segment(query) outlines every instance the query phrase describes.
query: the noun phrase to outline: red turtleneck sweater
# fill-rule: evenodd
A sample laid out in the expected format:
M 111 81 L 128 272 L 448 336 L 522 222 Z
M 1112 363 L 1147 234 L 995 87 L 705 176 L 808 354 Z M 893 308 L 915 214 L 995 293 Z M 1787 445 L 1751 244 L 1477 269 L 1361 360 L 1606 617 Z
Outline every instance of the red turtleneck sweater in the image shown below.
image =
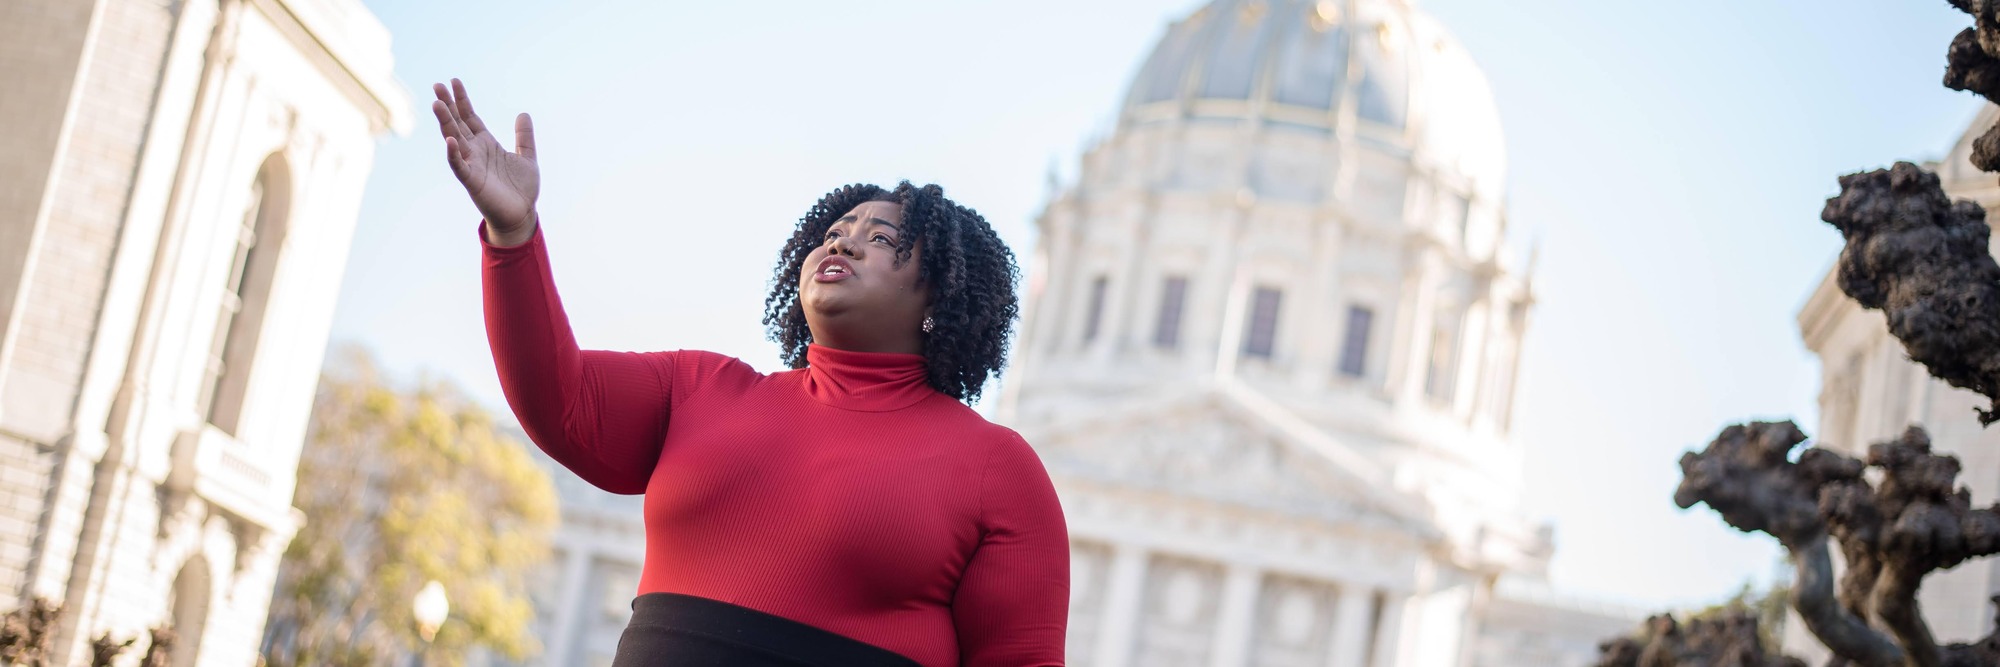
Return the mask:
M 1026 441 L 928 386 L 921 355 L 849 352 L 812 345 L 806 369 L 763 375 L 735 358 L 699 351 L 635 353 L 579 350 L 560 304 L 540 229 L 527 244 L 507 249 L 484 243 L 484 316 L 503 391 L 526 432 L 549 455 L 588 482 L 616 494 L 645 494 L 646 557 L 638 593 L 667 592 L 705 597 L 788 618 L 900 653 L 928 666 L 1015 667 L 1062 664 L 1068 599 L 1068 545 L 1064 518 L 1046 471 Z

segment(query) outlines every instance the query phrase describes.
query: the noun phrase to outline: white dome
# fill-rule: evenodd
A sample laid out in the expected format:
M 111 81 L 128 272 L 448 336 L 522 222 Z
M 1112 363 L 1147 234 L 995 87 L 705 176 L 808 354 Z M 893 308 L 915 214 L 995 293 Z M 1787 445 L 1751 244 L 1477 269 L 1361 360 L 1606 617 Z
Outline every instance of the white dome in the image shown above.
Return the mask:
M 1184 120 L 1258 119 L 1273 124 L 1334 131 L 1351 122 L 1367 138 L 1383 140 L 1414 158 L 1465 180 L 1477 194 L 1497 201 L 1504 187 L 1505 153 L 1501 126 L 1490 88 L 1477 64 L 1442 26 L 1404 0 L 1215 0 L 1169 28 L 1131 85 L 1122 117 L 1124 123 Z

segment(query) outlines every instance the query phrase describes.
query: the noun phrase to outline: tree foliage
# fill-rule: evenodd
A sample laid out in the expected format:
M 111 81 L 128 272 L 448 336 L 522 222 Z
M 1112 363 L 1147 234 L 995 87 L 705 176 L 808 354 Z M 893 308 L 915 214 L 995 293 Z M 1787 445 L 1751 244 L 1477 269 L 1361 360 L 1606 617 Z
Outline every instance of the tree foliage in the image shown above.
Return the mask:
M 387 384 L 365 351 L 346 347 L 335 354 L 322 377 L 299 470 L 294 503 L 307 520 L 283 557 L 263 647 L 269 665 L 375 665 L 428 647 L 431 664 L 458 665 L 468 649 L 481 646 L 514 660 L 539 650 L 529 630 L 534 617 L 524 581 L 527 570 L 545 561 L 558 510 L 554 487 L 520 442 L 497 431 L 490 415 L 446 385 L 432 383 L 405 393 Z M 429 647 L 424 646 L 411 611 L 415 594 L 432 579 L 448 590 L 450 614 Z
M 1612 639 L 1600 645 L 1600 658 L 1595 667 L 1805 667 L 1803 661 L 1774 654 L 1767 646 L 1770 641 L 1754 610 L 1724 606 L 1707 613 L 1696 613 L 1684 625 L 1669 614 L 1650 617 L 1636 636 Z
M 1719 620 L 1740 615 L 1754 618 L 1760 641 L 1764 646 L 1775 647 L 1781 644 L 1782 634 L 1790 592 L 1790 586 L 1782 583 L 1761 591 L 1754 588 L 1747 582 L 1736 593 L 1722 602 L 1689 612 L 1686 617 L 1691 621 L 1702 620 Z
M 18 665 L 24 667 L 42 667 L 47 665 L 53 651 L 60 605 L 42 597 L 34 597 L 20 607 L 0 617 L 0 665 Z

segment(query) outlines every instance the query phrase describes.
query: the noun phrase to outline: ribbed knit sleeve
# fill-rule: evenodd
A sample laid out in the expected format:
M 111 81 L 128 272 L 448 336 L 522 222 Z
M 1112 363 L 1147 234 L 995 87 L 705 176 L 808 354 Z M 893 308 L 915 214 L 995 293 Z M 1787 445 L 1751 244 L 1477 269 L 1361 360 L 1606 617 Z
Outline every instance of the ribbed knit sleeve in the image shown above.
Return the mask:
M 1058 667 L 1063 666 L 1069 597 L 1069 547 L 1066 525 L 1058 499 L 1043 465 L 1030 446 L 1016 434 L 1009 432 L 990 454 L 980 482 L 980 542 L 962 576 L 952 603 L 953 618 L 959 640 L 962 667 Z
M 588 482 L 611 493 L 643 494 L 660 454 L 674 391 L 677 366 L 685 353 L 640 353 L 579 350 L 553 282 L 542 232 L 538 226 L 529 242 L 515 247 L 497 247 L 486 242 L 482 222 L 480 236 L 483 252 L 483 303 L 486 329 L 503 393 L 527 435 L 550 456 Z

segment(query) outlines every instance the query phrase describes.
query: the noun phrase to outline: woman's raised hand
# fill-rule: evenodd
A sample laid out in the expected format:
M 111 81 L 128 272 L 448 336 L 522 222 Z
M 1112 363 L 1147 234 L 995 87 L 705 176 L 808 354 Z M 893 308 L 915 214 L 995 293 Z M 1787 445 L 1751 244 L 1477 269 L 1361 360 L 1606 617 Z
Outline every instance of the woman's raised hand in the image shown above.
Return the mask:
M 488 243 L 501 246 L 514 246 L 528 241 L 538 223 L 535 206 L 539 191 L 539 174 L 531 119 L 525 112 L 515 118 L 515 151 L 504 149 L 474 111 L 463 84 L 454 77 L 448 90 L 444 84 L 433 84 L 437 100 L 432 105 L 445 141 L 449 166 L 468 193 L 486 222 Z

